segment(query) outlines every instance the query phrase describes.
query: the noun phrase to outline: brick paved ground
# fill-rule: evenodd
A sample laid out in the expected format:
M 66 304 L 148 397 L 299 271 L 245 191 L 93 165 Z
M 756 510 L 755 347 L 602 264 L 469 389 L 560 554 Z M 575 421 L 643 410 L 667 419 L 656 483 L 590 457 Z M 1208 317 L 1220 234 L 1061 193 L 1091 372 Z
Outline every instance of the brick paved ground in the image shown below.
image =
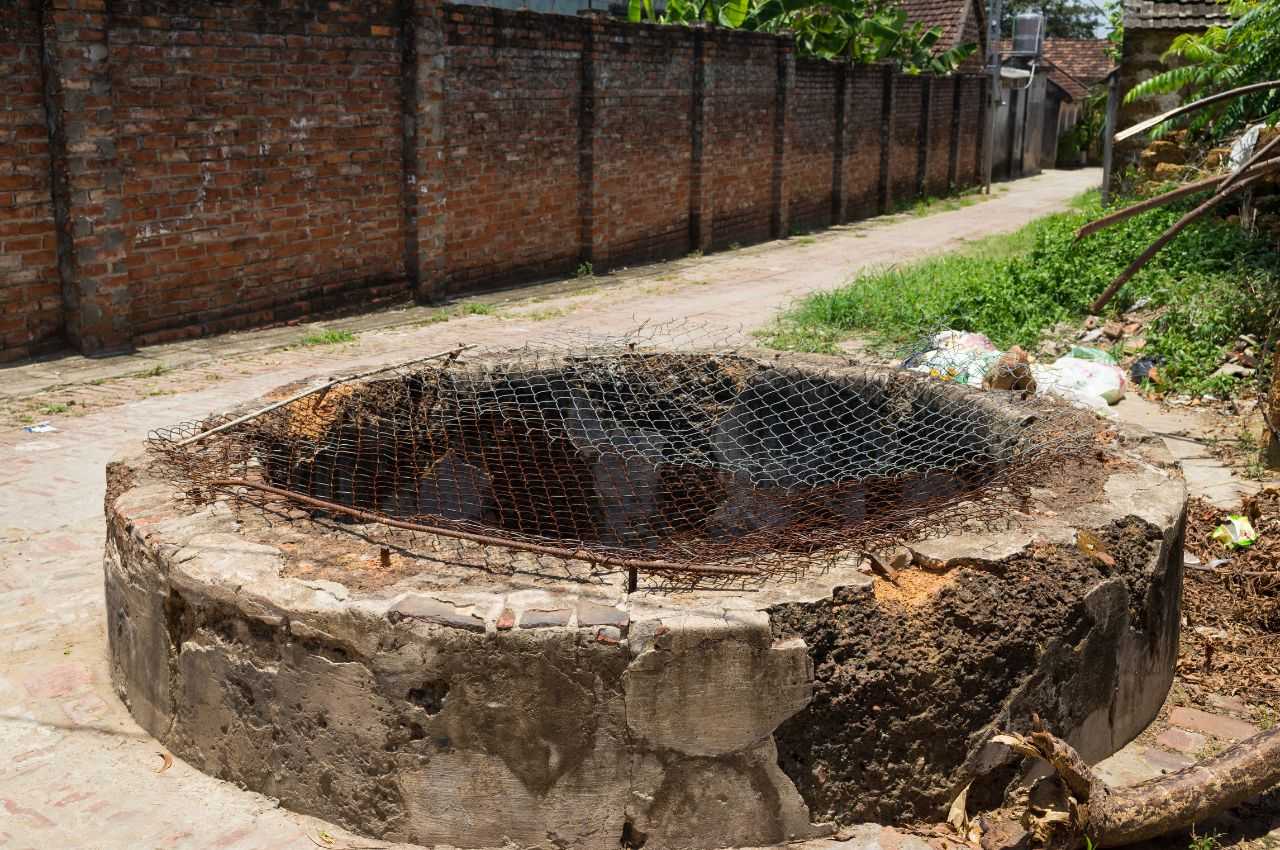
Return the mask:
M 278 808 L 272 801 L 202 775 L 179 761 L 161 773 L 161 748 L 138 728 L 112 693 L 107 676 L 101 568 L 103 467 L 112 454 L 150 429 L 227 407 L 290 380 L 321 372 L 335 373 L 416 356 L 460 342 L 508 343 L 571 329 L 623 331 L 642 320 L 689 318 L 731 331 L 758 327 L 795 295 L 840 284 L 858 268 L 952 248 L 965 240 L 1013 228 L 1054 209 L 1097 180 L 1097 172 L 1059 172 L 1016 183 L 980 205 L 919 220 L 908 217 L 828 231 L 809 241 L 796 240 L 651 268 L 566 292 L 551 287 L 501 304 L 495 315 L 472 315 L 443 322 L 421 307 L 330 323 L 360 332 L 354 343 L 335 346 L 281 348 L 298 341 L 306 329 L 284 328 L 158 348 L 109 362 L 70 358 L 0 371 L 0 644 L 8 650 L 0 655 L 0 847 L 10 850 L 61 848 L 216 848 L 266 850 L 367 846 L 371 843 Z M 1241 733 L 1248 718 L 1233 705 L 1206 718 L 1186 712 L 1173 715 L 1171 731 L 1112 760 L 1116 778 L 1135 778 L 1163 764 L 1175 764 L 1202 740 L 1212 745 L 1216 735 Z M 48 419 L 58 431 L 32 435 L 18 427 L 20 418 Z

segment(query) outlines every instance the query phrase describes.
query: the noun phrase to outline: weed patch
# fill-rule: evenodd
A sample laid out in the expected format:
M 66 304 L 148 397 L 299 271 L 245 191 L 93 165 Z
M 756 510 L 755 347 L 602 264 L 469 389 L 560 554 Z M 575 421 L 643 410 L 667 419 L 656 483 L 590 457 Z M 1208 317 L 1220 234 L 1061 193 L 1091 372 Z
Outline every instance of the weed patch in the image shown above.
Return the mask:
M 356 334 L 346 330 L 319 329 L 309 332 L 301 339 L 299 344 L 307 347 L 340 344 L 354 341 Z
M 1045 331 L 1058 323 L 1083 318 L 1094 297 L 1188 206 L 1154 210 L 1076 243 L 1074 230 L 1101 213 L 1095 193 L 1073 203 L 1077 210 L 1036 220 L 1014 233 L 976 241 L 959 252 L 865 273 L 844 287 L 804 298 L 763 334 L 771 347 L 829 353 L 844 337 L 865 336 L 878 348 L 892 347 L 943 326 L 984 333 L 1003 348 L 1016 344 L 1035 351 Z M 1165 358 L 1161 371 L 1171 389 L 1190 392 L 1230 393 L 1235 379 L 1214 375 L 1225 349 L 1241 334 L 1267 335 L 1267 319 L 1280 304 L 1280 258 L 1269 242 L 1249 236 L 1233 225 L 1215 218 L 1187 229 L 1121 290 L 1110 309 L 1121 313 L 1143 297 L 1159 314 L 1147 330 L 1146 354 Z

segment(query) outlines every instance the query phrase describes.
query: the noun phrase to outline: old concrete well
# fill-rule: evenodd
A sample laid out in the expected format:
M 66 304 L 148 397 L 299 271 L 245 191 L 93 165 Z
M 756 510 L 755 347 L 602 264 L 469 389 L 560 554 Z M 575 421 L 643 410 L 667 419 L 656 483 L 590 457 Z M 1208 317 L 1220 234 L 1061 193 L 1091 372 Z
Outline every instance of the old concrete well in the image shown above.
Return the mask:
M 1093 761 L 1115 752 L 1154 719 L 1172 680 L 1178 632 L 1185 488 L 1180 473 L 1157 439 L 1054 406 L 826 358 L 754 354 L 660 355 L 631 353 L 505 364 L 481 361 L 404 369 L 338 385 L 184 446 L 191 435 L 297 393 L 297 386 L 141 445 L 108 467 L 106 581 L 113 682 L 141 726 L 196 767 L 372 837 L 454 847 L 699 848 L 770 845 L 827 833 L 833 824 L 937 819 L 974 772 L 987 772 L 970 797 L 992 797 L 1011 776 L 987 742 L 993 731 L 1026 727 L 1033 711 Z M 891 568 L 870 572 L 864 549 Z

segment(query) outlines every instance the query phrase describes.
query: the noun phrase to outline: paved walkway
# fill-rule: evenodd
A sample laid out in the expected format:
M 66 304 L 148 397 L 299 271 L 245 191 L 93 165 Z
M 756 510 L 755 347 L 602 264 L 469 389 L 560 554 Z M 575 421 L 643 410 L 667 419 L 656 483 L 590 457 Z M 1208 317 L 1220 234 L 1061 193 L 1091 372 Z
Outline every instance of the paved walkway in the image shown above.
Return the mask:
M 113 454 L 151 429 L 219 410 L 293 379 L 408 359 L 462 342 L 498 344 L 580 330 L 622 332 L 643 321 L 689 319 L 725 334 L 759 327 L 796 295 L 845 283 L 859 269 L 952 249 L 965 241 L 1016 228 L 1032 218 L 1055 210 L 1099 179 L 1097 171 L 1055 172 L 1015 183 L 975 206 L 923 218 L 899 216 L 719 255 L 647 268 L 603 279 L 551 286 L 484 300 L 497 311 L 443 320 L 440 312 L 417 307 L 325 324 L 359 334 L 350 344 L 296 348 L 308 328 L 282 328 L 150 349 L 126 358 L 98 360 L 70 357 L 0 370 L 0 645 L 8 651 L 0 655 L 0 847 L 9 850 L 163 848 L 262 850 L 372 846 L 331 826 L 281 810 L 273 801 L 203 775 L 179 761 L 161 773 L 161 748 L 138 728 L 112 693 L 107 673 L 101 569 L 103 466 Z M 21 419 L 48 419 L 55 432 L 27 433 L 18 426 Z

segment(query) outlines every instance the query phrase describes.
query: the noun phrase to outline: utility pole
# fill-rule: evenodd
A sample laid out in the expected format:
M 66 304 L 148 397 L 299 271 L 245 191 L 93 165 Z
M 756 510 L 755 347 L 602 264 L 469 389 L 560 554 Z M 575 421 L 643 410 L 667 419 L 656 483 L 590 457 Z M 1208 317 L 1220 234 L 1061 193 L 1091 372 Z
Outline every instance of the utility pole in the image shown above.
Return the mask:
M 1003 0 L 989 0 L 987 36 L 987 67 L 990 77 L 989 107 L 987 111 L 987 127 L 984 136 L 983 167 L 984 191 L 989 194 L 991 190 L 995 139 L 996 114 L 1001 100 L 1001 60 L 999 46 L 1001 34 L 1001 20 L 1003 8 Z

